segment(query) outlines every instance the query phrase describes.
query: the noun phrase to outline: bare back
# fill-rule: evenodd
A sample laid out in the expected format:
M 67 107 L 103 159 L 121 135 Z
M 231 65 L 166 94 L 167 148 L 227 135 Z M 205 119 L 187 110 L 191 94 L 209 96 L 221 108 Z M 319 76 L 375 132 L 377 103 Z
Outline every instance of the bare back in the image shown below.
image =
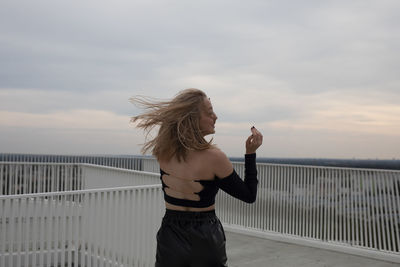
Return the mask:
M 198 200 L 199 196 L 194 193 L 202 191 L 203 187 L 200 183 L 194 180 L 211 180 L 215 179 L 215 176 L 224 177 L 232 172 L 233 168 L 226 156 L 220 150 L 215 148 L 211 148 L 203 151 L 189 151 L 187 157 L 186 161 L 179 162 L 175 157 L 168 161 L 159 161 L 160 167 L 166 174 L 162 175 L 162 181 L 170 187 L 165 189 L 165 193 L 176 198 L 181 198 L 193 200 Z M 215 205 L 203 208 L 187 207 L 174 205 L 166 202 L 165 203 L 166 208 L 169 209 L 187 211 L 205 211 L 215 209 Z

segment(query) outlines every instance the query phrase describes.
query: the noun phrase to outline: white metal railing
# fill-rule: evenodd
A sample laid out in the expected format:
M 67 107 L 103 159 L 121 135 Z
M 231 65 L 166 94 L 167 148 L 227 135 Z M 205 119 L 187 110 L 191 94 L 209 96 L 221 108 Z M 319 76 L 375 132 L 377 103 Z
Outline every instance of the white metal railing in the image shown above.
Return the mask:
M 0 195 L 28 194 L 35 193 L 66 191 L 89 189 L 140 185 L 155 184 L 160 183 L 159 175 L 153 173 L 143 172 L 133 170 L 86 164 L 41 163 L 19 162 L 0 162 Z
M 79 190 L 84 188 L 84 185 L 82 169 L 78 164 L 67 164 L 45 163 L 32 163 L 10 162 L 0 162 L 0 195 L 4 195 L 25 194 L 47 192 L 62 191 Z
M 399 248 L 400 244 L 400 171 L 304 166 L 269 164 L 257 164 L 259 183 L 256 203 L 249 205 L 231 197 L 222 192 L 217 197 L 217 212 L 223 223 L 230 229 L 239 229 L 245 233 L 254 233 L 259 236 L 268 235 L 303 244 L 315 244 L 322 247 L 360 254 L 356 249 L 360 249 L 364 255 L 400 262 Z M 136 184 L 132 177 L 137 176 L 140 172 L 81 164 L 83 177 L 89 178 L 82 182 L 83 186 L 90 186 L 97 187 L 96 182 L 105 186 L 115 185 L 124 186 L 130 183 Z M 159 168 L 155 159 L 147 159 L 142 163 L 146 170 L 157 172 L 152 174 L 148 173 L 142 173 L 147 179 L 140 182 L 159 182 Z M 237 171 L 243 178 L 244 168 L 244 163 L 232 163 Z
M 341 246 L 345 253 L 349 246 L 364 249 L 374 253 L 370 254 L 375 258 L 376 252 L 382 252 L 385 257 L 389 254 L 393 261 L 400 262 L 400 171 L 302 166 L 267 164 L 257 164 L 259 181 L 257 201 L 250 205 L 233 198 L 222 192 L 217 197 L 217 211 L 220 218 L 223 223 L 234 228 L 250 229 L 253 231 L 278 234 L 284 236 L 298 238 L 305 240 L 319 241 L 318 244 L 333 244 Z M 243 177 L 244 169 L 244 163 L 234 163 L 235 170 Z
M 392 261 L 400 262 L 400 171 L 348 168 L 288 165 L 257 163 L 259 181 L 257 202 L 250 205 L 233 198 L 222 192 L 217 197 L 217 211 L 223 223 L 231 229 L 238 228 L 245 231 L 250 229 L 265 233 L 272 233 L 287 237 L 286 242 L 292 238 L 301 238 L 302 242 L 308 240 L 314 244 L 317 240 L 317 246 L 332 244 L 341 251 L 348 252 L 350 247 L 363 249 L 361 254 L 375 257 L 388 259 L 389 252 Z M 159 173 L 159 166 L 156 160 L 152 158 L 143 160 L 143 169 L 150 172 Z M 233 162 L 233 166 L 240 176 L 244 178 L 244 162 Z M 359 251 L 349 251 L 357 254 Z
M 76 163 L 83 163 L 99 165 L 121 168 L 138 170 L 142 170 L 142 159 L 147 157 L 133 156 L 124 156 L 102 155 L 53 155 L 31 154 L 18 154 L 0 153 L 0 161 L 9 162 L 26 162 L 49 163 L 65 163 L 69 164 Z
M 156 232 L 160 225 L 164 209 L 162 203 L 162 191 L 160 185 L 146 186 L 59 192 L 4 196 L 0 196 L 0 245 L 0 266 L 14 267 L 27 266 L 39 267 L 62 266 L 153 266 L 155 260 L 156 238 Z

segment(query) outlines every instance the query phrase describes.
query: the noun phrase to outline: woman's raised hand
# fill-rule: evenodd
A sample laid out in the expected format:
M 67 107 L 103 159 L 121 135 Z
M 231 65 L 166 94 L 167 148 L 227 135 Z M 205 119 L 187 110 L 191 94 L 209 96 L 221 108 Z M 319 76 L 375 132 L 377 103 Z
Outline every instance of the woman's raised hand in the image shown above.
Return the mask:
M 261 146 L 263 138 L 262 134 L 253 126 L 251 129 L 252 135 L 249 136 L 246 141 L 246 154 L 250 154 L 255 153 L 258 148 L 259 147 Z

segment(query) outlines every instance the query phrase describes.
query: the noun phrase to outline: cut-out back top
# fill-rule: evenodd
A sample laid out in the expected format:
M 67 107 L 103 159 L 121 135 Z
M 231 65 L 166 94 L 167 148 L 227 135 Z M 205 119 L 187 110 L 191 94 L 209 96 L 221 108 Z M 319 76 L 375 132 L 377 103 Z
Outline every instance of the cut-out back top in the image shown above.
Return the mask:
M 202 208 L 212 206 L 215 202 L 215 197 L 219 189 L 221 189 L 232 196 L 248 203 L 253 203 L 256 199 L 258 179 L 257 181 L 256 154 L 245 154 L 245 176 L 244 181 L 239 177 L 235 170 L 227 177 L 221 178 L 215 176 L 213 180 L 192 180 L 186 179 L 169 174 L 160 169 L 160 177 L 162 184 L 162 188 L 164 192 L 164 200 L 169 203 L 175 205 L 187 207 L 193 207 Z

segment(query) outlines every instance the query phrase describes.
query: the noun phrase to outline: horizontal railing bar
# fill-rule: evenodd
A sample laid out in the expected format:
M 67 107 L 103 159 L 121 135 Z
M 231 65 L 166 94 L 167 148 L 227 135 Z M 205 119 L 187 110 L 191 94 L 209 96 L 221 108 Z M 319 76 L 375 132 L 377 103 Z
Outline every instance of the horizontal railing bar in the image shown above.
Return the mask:
M 160 175 L 153 172 L 149 172 L 145 171 L 128 169 L 109 166 L 99 165 L 87 163 L 60 163 L 40 162 L 16 162 L 4 161 L 0 161 L 0 164 L 17 165 L 38 165 L 59 166 L 83 166 L 96 168 L 103 169 L 112 170 L 130 173 L 139 174 L 153 175 L 157 176 Z
M 267 166 L 274 167 L 272 166 L 281 167 L 295 167 L 299 168 L 326 169 L 336 169 L 343 170 L 366 171 L 383 172 L 396 173 L 400 173 L 400 170 L 381 169 L 363 168 L 356 168 L 344 167 L 326 166 L 306 165 L 285 164 L 266 163 L 258 162 L 255 164 L 258 166 Z M 232 163 L 239 164 L 243 164 L 244 166 L 244 162 L 238 161 L 232 161 Z
M 8 199 L 27 198 L 44 197 L 48 196 L 49 197 L 54 196 L 73 195 L 89 193 L 104 192 L 126 191 L 128 191 L 134 189 L 144 189 L 157 188 L 161 188 L 161 183 L 159 184 L 152 185 L 130 186 L 117 187 L 109 188 L 91 189 L 79 190 L 68 191 L 56 192 L 50 192 L 38 193 L 26 194 L 4 195 L 0 195 L 0 200 L 3 199 Z
M 111 170 L 125 172 L 137 174 L 142 174 L 156 176 L 158 177 L 160 175 L 157 173 L 144 171 L 128 169 L 121 168 L 108 166 L 91 164 L 87 163 L 79 163 L 76 165 L 91 167 L 95 168 Z M 1 161 L 0 163 L 1 165 Z
M 0 161 L 0 164 L 18 165 L 48 165 L 53 166 L 51 165 L 60 166 L 72 166 L 70 165 L 77 166 L 83 164 L 81 163 L 66 163 L 48 162 L 24 162 L 6 161 Z M 96 164 L 95 166 L 97 166 Z
M 396 173 L 400 173 L 400 170 L 381 169 L 367 168 L 359 168 L 328 166 L 306 165 L 288 164 L 266 163 L 261 162 L 257 162 L 257 165 L 262 166 L 290 167 L 312 168 L 319 169 L 338 169 L 342 170 L 373 171 L 383 172 Z M 77 166 L 93 166 L 101 168 L 116 170 L 127 171 L 134 171 L 143 172 L 143 171 L 115 167 L 88 163 L 64 163 L 42 162 L 22 162 L 0 161 L 0 164 L 21 165 L 43 165 L 72 166 L 70 165 Z M 232 161 L 232 163 L 239 164 L 245 164 L 241 161 Z M 144 172 L 146 173 L 155 173 L 153 172 Z

